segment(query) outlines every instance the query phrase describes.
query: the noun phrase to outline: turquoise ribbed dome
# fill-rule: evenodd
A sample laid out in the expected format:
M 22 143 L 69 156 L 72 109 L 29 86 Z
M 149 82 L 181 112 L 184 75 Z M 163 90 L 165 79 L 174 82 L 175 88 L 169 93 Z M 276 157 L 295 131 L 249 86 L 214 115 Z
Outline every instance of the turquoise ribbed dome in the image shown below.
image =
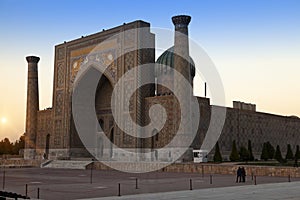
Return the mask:
M 169 67 L 174 68 L 174 46 L 172 46 L 172 47 L 168 49 L 160 55 L 156 62 L 158 64 L 169 66 Z M 193 78 L 195 75 L 195 65 L 193 60 L 190 56 L 190 67 L 191 77 Z M 162 75 L 162 73 L 164 70 L 162 68 L 163 66 L 156 65 L 156 76 Z

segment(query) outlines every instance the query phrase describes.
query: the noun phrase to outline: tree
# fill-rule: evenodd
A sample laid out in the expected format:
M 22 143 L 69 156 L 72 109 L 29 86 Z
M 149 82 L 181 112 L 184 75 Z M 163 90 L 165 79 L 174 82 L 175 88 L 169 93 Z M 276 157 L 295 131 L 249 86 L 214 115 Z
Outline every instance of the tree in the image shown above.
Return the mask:
M 234 162 L 239 160 L 239 155 L 237 149 L 235 140 L 234 139 L 232 146 L 232 150 L 230 156 L 230 161 Z
M 11 143 L 8 138 L 6 138 L 0 141 L 0 155 L 3 154 L 12 154 L 10 155 L 17 154 L 15 155 L 19 154 L 19 150 L 22 149 L 24 149 L 25 145 L 25 135 L 23 134 L 24 135 L 20 136 L 19 140 L 15 141 L 15 143 Z
M 296 159 L 300 159 L 300 154 L 299 145 L 297 145 L 296 150 L 295 157 Z
M 219 145 L 217 141 L 215 148 L 214 158 L 213 156 L 214 163 L 215 162 L 222 162 L 222 157 L 220 151 Z
M 261 159 L 267 161 L 269 159 L 267 145 L 265 142 L 263 145 L 263 147 L 261 155 Z
M 273 159 L 275 154 L 275 150 L 273 146 L 272 146 L 270 142 L 267 142 L 263 144 L 263 148 L 261 156 L 261 160 L 262 159 L 266 161 L 269 159 Z
M 4 139 L 0 141 L 0 154 L 11 154 L 12 152 L 12 144 L 9 140 L 8 138 L 4 138 Z
M 240 149 L 239 153 L 240 157 L 240 160 L 243 161 L 249 161 L 249 151 L 243 146 L 241 146 Z
M 275 154 L 275 158 L 278 162 L 282 163 L 280 162 L 283 162 L 283 160 L 279 145 L 277 145 Z
M 254 161 L 254 157 L 252 151 L 252 149 L 251 140 L 248 140 L 248 147 L 249 157 L 249 161 Z
M 24 134 L 20 136 L 19 140 L 15 141 L 14 146 L 13 144 L 13 149 L 12 154 L 18 155 L 20 150 L 25 148 L 25 136 Z
M 292 153 L 291 145 L 289 144 L 287 145 L 287 149 L 286 158 L 285 156 L 286 160 L 293 160 L 294 158 L 293 151 Z
M 268 142 L 266 143 L 268 154 L 268 159 L 273 159 L 274 158 L 275 150 L 273 146 L 272 146 L 270 142 Z

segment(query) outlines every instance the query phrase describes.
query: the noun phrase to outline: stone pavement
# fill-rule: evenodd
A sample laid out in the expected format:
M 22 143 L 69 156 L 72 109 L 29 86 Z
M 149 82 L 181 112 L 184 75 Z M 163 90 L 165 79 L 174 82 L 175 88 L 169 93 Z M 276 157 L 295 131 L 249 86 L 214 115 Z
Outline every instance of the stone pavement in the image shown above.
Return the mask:
M 90 182 L 91 170 L 82 170 L 74 169 L 70 170 L 64 169 L 34 168 L 2 168 L 0 171 L 0 187 L 4 188 L 3 191 L 16 193 L 26 195 L 26 185 L 28 186 L 27 195 L 31 198 L 38 198 L 38 190 L 40 199 L 50 200 L 54 199 L 59 200 L 88 199 L 104 197 L 112 197 L 110 199 L 142 199 L 152 199 L 150 198 L 159 199 L 165 198 L 173 199 L 174 195 L 178 199 L 183 196 L 192 195 L 184 199 L 197 199 L 212 196 L 212 199 L 217 199 L 216 195 L 220 195 L 220 200 L 231 193 L 236 194 L 249 194 L 249 192 L 260 192 L 261 188 L 268 187 L 262 184 L 277 183 L 287 183 L 287 185 L 292 187 L 300 178 L 291 177 L 292 182 L 288 182 L 288 177 L 271 177 L 257 176 L 257 185 L 254 185 L 254 181 L 252 180 L 251 176 L 247 176 L 246 183 L 235 183 L 235 175 L 221 175 L 213 174 L 211 180 L 209 175 L 202 176 L 202 174 L 193 173 L 187 173 L 155 172 L 139 174 L 133 174 L 115 171 L 106 171 L 94 170 L 92 173 L 92 183 Z M 271 185 L 270 191 L 274 190 L 279 191 L 280 195 L 287 193 L 287 189 L 282 191 Z M 120 184 L 122 197 L 118 197 L 118 184 Z M 189 191 L 190 185 L 190 180 L 192 180 L 192 185 L 193 191 Z M 292 188 L 290 194 L 297 190 Z M 170 192 L 172 191 L 183 191 L 178 193 Z M 136 187 L 136 179 L 138 183 L 138 187 Z M 279 194 L 274 196 L 279 198 Z M 244 187 L 235 187 L 237 186 L 246 186 Z M 296 185 L 299 187 L 300 194 L 300 185 Z M 128 196 L 130 195 L 138 195 L 136 196 Z M 241 197 L 234 199 L 240 199 Z
M 300 200 L 300 182 L 290 182 L 286 183 L 277 183 L 257 185 L 250 185 L 229 187 L 217 188 L 213 188 L 194 190 L 181 191 L 156 193 L 146 194 L 130 195 L 118 197 L 111 197 L 95 198 L 91 200 L 113 200 L 117 199 L 122 200 L 137 200 L 141 199 L 154 200 L 160 199 L 161 200 L 177 200 L 181 199 L 196 200 L 241 200 L 239 199 L 248 200 L 296 200 Z

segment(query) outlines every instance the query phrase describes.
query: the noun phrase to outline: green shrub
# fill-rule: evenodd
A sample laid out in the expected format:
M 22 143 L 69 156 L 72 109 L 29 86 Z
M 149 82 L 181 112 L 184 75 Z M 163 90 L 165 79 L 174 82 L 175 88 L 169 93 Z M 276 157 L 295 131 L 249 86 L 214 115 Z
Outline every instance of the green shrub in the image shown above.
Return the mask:
M 239 155 L 237 149 L 235 139 L 232 144 L 232 150 L 230 156 L 230 161 L 235 162 L 235 161 L 239 161 Z
M 213 156 L 214 163 L 215 162 L 222 162 L 222 157 L 220 151 L 219 145 L 217 141 L 215 148 L 214 158 Z
M 263 160 L 267 161 L 269 159 L 268 155 L 268 151 L 266 143 L 265 144 L 264 142 L 262 151 L 261 156 L 261 160 Z
M 275 158 L 278 162 L 282 163 L 283 161 L 282 155 L 280 149 L 279 145 L 277 145 L 275 154 Z
M 249 161 L 254 161 L 254 157 L 252 151 L 252 149 L 251 140 L 248 140 L 248 147 L 249 157 Z
M 287 149 L 286 158 L 285 156 L 286 160 L 293 160 L 294 158 L 293 151 L 292 153 L 291 145 L 289 144 L 287 145 Z
M 243 146 L 241 146 L 240 149 L 239 154 L 240 156 L 240 160 L 243 161 L 249 161 L 249 159 L 250 155 L 248 150 Z
M 300 154 L 299 145 L 297 145 L 296 150 L 295 157 L 296 159 L 300 159 Z
M 273 159 L 275 154 L 275 150 L 273 146 L 272 146 L 270 142 L 268 142 L 266 143 L 268 154 L 268 159 Z

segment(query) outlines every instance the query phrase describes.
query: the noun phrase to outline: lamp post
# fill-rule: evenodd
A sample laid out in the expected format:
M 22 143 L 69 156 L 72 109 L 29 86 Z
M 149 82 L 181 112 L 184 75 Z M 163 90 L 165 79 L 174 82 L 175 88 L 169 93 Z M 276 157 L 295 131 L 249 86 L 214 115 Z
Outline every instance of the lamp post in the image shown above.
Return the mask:
M 2 187 L 4 191 L 5 187 L 5 183 L 6 181 L 5 178 L 6 180 L 5 174 L 6 176 L 5 172 L 6 173 L 5 169 L 6 161 L 7 158 L 6 155 L 3 155 L 3 165 L 2 163 L 3 167 L 3 179 L 2 181 L 3 185 Z M 2 117 L 1 120 L 2 125 L 4 126 L 7 122 L 7 121 L 6 117 Z M 0 128 L 0 132 L 4 131 L 2 130 L 2 126 L 0 126 L 1 130 Z
M 5 188 L 5 167 L 4 165 L 3 172 L 3 191 Z
M 92 184 L 93 172 L 94 159 L 92 159 L 91 167 L 90 176 L 90 184 Z

